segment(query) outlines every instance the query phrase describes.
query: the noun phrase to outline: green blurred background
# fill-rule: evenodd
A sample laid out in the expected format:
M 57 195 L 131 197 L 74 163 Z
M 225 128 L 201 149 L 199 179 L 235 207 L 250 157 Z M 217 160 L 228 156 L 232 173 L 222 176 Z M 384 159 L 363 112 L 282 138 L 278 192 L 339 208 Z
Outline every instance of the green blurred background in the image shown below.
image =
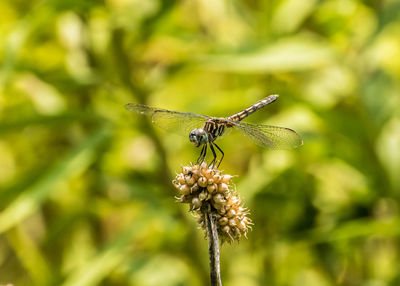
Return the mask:
M 265 151 L 234 132 L 219 141 L 227 156 L 220 167 L 235 176 L 236 187 L 256 224 L 246 240 L 221 247 L 221 264 L 224 285 L 291 285 L 295 286 L 356 285 L 379 286 L 400 284 L 400 1 L 312 0 L 189 0 L 183 1 L 165 0 L 46 1 L 2 0 L 0 8 L 0 284 L 29 285 L 208 285 L 208 262 L 207 243 L 186 206 L 175 202 L 171 179 L 181 166 L 195 160 L 199 152 L 186 138 L 162 132 L 143 117 L 126 111 L 124 105 L 131 102 L 216 116 L 228 116 L 271 94 L 280 94 L 278 101 L 248 118 L 250 122 L 272 124 L 295 129 L 304 139 L 303 147 L 290 151 Z

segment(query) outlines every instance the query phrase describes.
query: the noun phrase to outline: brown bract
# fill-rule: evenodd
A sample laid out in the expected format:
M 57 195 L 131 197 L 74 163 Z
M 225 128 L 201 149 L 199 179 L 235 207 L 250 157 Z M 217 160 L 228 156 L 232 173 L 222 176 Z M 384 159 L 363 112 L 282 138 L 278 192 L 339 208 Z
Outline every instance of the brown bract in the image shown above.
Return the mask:
M 226 241 L 231 242 L 239 239 L 243 234 L 245 237 L 252 224 L 251 219 L 247 216 L 249 213 L 247 209 L 243 207 L 239 195 L 233 190 L 231 182 L 233 176 L 224 174 L 220 170 L 209 167 L 204 161 L 201 165 L 182 166 L 182 172 L 177 175 L 173 182 L 180 195 L 177 200 L 182 203 L 189 203 L 190 210 L 194 212 L 200 226 L 206 231 L 204 211 L 209 211 L 217 220 L 217 227 L 219 235 L 222 241 Z

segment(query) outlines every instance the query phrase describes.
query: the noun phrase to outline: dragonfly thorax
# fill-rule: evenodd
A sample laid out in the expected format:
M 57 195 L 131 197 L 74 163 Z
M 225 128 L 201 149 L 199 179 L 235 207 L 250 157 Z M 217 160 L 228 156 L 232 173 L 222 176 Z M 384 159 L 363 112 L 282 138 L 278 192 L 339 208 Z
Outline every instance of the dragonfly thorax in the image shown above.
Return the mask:
M 201 128 L 197 128 L 195 129 L 194 129 L 190 132 L 189 137 L 190 142 L 197 147 L 208 143 L 209 139 L 207 134 L 205 130 Z

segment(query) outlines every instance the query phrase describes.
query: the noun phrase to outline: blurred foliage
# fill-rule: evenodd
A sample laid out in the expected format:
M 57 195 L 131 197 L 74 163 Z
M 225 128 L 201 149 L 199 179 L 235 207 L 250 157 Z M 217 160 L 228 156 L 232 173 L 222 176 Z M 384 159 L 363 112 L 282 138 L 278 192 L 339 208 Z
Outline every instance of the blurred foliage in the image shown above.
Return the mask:
M 45 1 L 7 0 L 0 3 L 0 284 L 29 285 L 208 285 L 207 243 L 185 207 L 175 203 L 171 179 L 180 166 L 195 159 L 199 152 L 186 139 L 154 129 L 150 121 L 123 109 L 127 102 L 137 102 L 165 108 L 225 117 L 270 94 L 281 94 L 278 101 L 250 117 L 249 121 L 291 127 L 303 136 L 304 146 L 291 152 L 262 150 L 234 132 L 219 142 L 226 155 L 221 168 L 234 175 L 238 191 L 251 211 L 255 226 L 248 239 L 222 248 L 222 277 L 225 285 L 400 285 L 400 2 L 395 0 L 275 0 L 215 0 L 167 0 Z

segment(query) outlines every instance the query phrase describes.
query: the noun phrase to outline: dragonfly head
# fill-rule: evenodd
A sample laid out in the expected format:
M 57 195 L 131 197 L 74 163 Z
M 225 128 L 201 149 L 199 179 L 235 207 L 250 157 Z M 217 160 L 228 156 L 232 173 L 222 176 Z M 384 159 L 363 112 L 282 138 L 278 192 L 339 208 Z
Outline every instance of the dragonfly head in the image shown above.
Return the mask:
M 189 139 L 194 146 L 198 147 L 208 142 L 208 136 L 204 129 L 198 128 L 196 128 L 191 131 L 189 135 Z

